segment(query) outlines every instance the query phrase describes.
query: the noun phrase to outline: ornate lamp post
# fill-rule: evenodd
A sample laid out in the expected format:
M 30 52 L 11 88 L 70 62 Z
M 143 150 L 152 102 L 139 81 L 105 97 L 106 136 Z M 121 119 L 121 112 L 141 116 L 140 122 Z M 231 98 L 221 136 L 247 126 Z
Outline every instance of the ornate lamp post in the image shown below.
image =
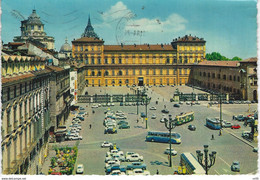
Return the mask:
M 197 154 L 198 161 L 204 169 L 206 171 L 206 175 L 208 175 L 208 170 L 215 164 L 216 154 L 217 152 L 216 151 L 212 151 L 212 153 L 211 154 L 208 154 L 208 149 L 208 145 L 204 145 L 204 156 L 205 154 L 204 161 L 204 165 L 203 162 L 203 153 L 199 150 L 196 151 L 196 156 Z M 209 155 L 209 157 L 210 163 L 208 160 L 208 155 Z
M 169 131 L 170 140 L 169 141 L 170 155 L 170 160 L 169 167 L 172 167 L 172 156 L 171 149 L 172 151 L 171 146 L 171 142 L 172 144 L 171 138 L 171 134 L 172 128 L 173 130 L 176 126 L 176 121 L 172 119 L 171 115 L 172 117 L 172 115 L 169 114 L 169 120 L 165 118 L 165 122 L 164 120 L 165 126 Z

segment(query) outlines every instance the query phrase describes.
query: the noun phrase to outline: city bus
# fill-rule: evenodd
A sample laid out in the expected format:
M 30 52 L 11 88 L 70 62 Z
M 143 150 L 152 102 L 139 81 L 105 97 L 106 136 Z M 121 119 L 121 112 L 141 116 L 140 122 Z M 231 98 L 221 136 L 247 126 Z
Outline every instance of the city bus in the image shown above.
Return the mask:
M 219 120 L 215 118 L 206 118 L 206 126 L 212 129 L 218 130 L 221 129 L 221 125 Z
M 206 172 L 205 171 L 201 165 L 199 163 L 192 153 L 187 152 L 180 154 L 180 164 L 181 166 L 185 166 L 186 170 L 186 174 L 190 174 L 205 175 Z
M 194 120 L 194 112 L 189 112 L 185 113 L 182 113 L 178 115 L 176 115 L 175 120 L 177 125 L 181 125 L 183 124 Z
M 149 131 L 146 137 L 146 141 L 151 142 L 155 142 L 168 143 L 170 142 L 170 138 L 169 136 L 170 134 L 167 132 L 150 131 Z M 180 144 L 181 142 L 181 137 L 179 133 L 172 132 L 171 134 L 171 143 L 174 144 Z

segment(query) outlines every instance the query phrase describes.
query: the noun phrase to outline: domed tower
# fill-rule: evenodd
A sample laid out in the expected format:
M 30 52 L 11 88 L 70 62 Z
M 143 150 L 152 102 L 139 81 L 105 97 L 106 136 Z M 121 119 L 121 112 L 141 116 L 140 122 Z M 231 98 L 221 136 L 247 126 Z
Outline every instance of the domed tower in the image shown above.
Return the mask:
M 25 42 L 28 40 L 37 41 L 44 45 L 47 49 L 54 49 L 54 37 L 48 36 L 47 36 L 45 31 L 44 33 L 44 25 L 41 21 L 39 16 L 36 14 L 36 10 L 35 9 L 31 12 L 33 13 L 27 18 L 29 19 L 21 21 L 21 36 L 18 36 L 14 37 L 14 42 Z
M 70 57 L 72 52 L 72 48 L 68 42 L 68 40 L 66 37 L 65 42 L 61 47 L 59 53 L 64 54 L 65 54 L 65 57 Z

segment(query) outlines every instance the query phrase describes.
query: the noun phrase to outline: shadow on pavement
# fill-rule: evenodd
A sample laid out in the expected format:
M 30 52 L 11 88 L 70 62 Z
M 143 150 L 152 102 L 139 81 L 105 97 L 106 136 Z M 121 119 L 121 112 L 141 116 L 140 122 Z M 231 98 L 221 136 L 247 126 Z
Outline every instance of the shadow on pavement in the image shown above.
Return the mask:
M 157 161 L 150 161 L 151 166 L 152 165 L 156 165 L 169 166 L 168 163 L 169 162 L 162 162 L 155 160 Z

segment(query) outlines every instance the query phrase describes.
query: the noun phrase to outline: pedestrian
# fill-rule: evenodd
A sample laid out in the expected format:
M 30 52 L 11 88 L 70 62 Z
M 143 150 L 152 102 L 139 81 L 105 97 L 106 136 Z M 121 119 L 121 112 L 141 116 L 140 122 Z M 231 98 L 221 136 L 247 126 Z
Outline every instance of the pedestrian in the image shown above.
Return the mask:
M 166 105 L 164 105 L 164 109 L 166 109 Z
M 158 168 L 156 174 L 159 175 L 159 171 Z
M 214 140 L 214 135 L 212 133 L 212 139 L 210 140 Z
M 90 123 L 89 127 L 91 130 L 92 125 Z
M 219 131 L 219 136 L 223 135 L 222 134 L 221 128 Z
M 137 120 L 137 124 L 139 122 L 138 118 Z

